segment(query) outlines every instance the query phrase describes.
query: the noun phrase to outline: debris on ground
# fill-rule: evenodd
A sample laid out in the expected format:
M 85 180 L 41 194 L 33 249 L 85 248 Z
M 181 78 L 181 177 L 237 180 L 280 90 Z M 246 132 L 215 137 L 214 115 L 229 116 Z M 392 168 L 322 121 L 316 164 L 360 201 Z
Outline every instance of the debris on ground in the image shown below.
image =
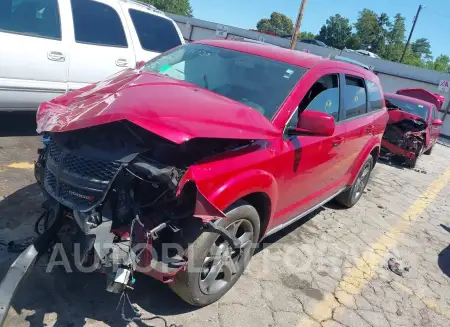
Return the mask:
M 13 241 L 8 242 L 7 246 L 8 250 L 8 252 L 15 253 L 20 253 L 24 251 L 30 244 L 32 244 L 34 238 L 32 237 L 28 237 L 26 238 L 21 240 Z
M 399 276 L 403 277 L 403 273 L 405 272 L 409 272 L 410 268 L 403 263 L 401 261 L 394 258 L 390 258 L 388 261 L 388 269 L 390 270 Z

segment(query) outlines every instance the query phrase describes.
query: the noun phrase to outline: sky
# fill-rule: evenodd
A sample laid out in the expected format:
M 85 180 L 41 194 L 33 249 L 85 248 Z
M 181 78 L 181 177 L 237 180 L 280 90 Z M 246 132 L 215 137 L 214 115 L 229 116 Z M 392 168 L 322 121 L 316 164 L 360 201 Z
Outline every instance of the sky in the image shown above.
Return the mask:
M 421 3 L 424 7 L 419 17 L 412 39 L 426 38 L 430 41 L 432 53 L 435 57 L 441 54 L 446 54 L 450 56 L 450 44 L 448 35 L 450 31 L 450 0 L 308 0 L 305 9 L 301 30 L 317 34 L 327 18 L 338 13 L 348 18 L 352 24 L 357 21 L 358 12 L 367 7 L 377 13 L 385 12 L 392 18 L 399 12 L 406 18 L 406 37 L 407 37 L 418 8 Z M 256 28 L 257 21 L 262 18 L 269 18 L 273 11 L 281 12 L 289 17 L 295 24 L 301 0 L 224 0 L 220 1 L 214 0 L 190 0 L 193 11 L 194 17 L 222 24 L 248 29 Z

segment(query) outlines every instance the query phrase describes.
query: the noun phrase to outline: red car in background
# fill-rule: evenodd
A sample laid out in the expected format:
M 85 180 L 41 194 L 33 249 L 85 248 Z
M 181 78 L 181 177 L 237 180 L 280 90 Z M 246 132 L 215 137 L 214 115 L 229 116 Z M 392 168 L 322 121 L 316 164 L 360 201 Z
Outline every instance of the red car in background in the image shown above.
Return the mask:
M 415 167 L 419 156 L 423 153 L 429 155 L 436 141 L 440 134 L 441 128 L 443 123 L 440 118 L 440 114 L 436 105 L 442 105 L 436 96 L 424 90 L 410 89 L 406 92 L 401 91 L 398 93 L 404 93 L 414 95 L 414 97 L 399 94 L 385 93 L 386 105 L 389 111 L 389 121 L 382 142 L 383 150 L 404 158 L 406 165 L 411 168 Z M 433 103 L 422 100 L 416 97 L 423 95 L 427 96 L 430 95 L 427 99 L 436 103 Z
M 231 288 L 244 271 L 254 250 L 253 244 L 289 225 L 334 198 L 347 207 L 352 207 L 361 197 L 380 152 L 381 140 L 388 118 L 379 78 L 364 67 L 273 46 L 225 40 L 205 40 L 178 47 L 151 60 L 143 68 L 126 70 L 104 81 L 67 94 L 41 105 L 37 114 L 38 131 L 43 135 L 44 147 L 36 164 L 36 178 L 47 196 L 55 205 L 54 210 L 60 223 L 77 225 L 77 241 L 83 244 L 84 258 L 95 256 L 106 270 L 113 264 L 121 267 L 121 275 L 113 277 L 108 290 L 124 291 L 134 270 L 141 271 L 166 283 L 187 302 L 200 307 L 216 301 Z M 107 252 L 91 240 L 99 235 L 110 242 Z M 164 252 L 164 244 L 179 244 L 177 251 Z M 134 253 L 134 242 L 147 245 L 144 249 Z

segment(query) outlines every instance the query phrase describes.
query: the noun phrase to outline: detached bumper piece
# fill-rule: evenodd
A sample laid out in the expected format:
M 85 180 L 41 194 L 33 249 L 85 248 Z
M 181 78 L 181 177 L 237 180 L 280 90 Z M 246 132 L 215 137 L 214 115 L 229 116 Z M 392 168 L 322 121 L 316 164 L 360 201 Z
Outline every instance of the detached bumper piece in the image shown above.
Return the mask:
M 60 227 L 60 219 L 57 219 L 54 224 L 41 235 L 24 251 L 23 251 L 10 267 L 6 275 L 0 284 L 0 327 L 2 327 L 6 319 L 12 300 L 21 284 L 38 259 L 39 255 L 47 251 Z
M 416 154 L 414 152 L 408 151 L 393 144 L 383 139 L 381 144 L 383 148 L 396 155 L 397 155 L 413 160 L 416 158 Z

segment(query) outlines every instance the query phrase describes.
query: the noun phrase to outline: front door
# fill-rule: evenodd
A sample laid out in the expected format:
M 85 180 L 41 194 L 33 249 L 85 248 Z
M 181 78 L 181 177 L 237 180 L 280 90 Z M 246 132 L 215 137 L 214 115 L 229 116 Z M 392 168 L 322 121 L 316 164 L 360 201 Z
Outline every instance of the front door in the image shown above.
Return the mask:
M 432 117 L 429 123 L 431 144 L 429 145 L 431 146 L 434 144 L 439 136 L 441 130 L 441 126 L 432 124 L 433 121 L 437 119 L 440 119 L 440 115 L 436 107 L 433 107 L 431 115 Z
M 296 111 L 288 123 L 287 127 L 294 127 L 301 118 L 301 113 L 306 110 L 312 110 L 324 112 L 333 116 L 337 122 L 334 135 L 329 137 L 304 135 L 300 136 L 288 136 L 286 132 L 280 149 L 283 165 L 279 170 L 283 173 L 279 177 L 278 189 L 280 190 L 276 213 L 271 226 L 282 224 L 300 214 L 336 193 L 343 185 L 341 161 L 346 160 L 343 156 L 345 126 L 339 123 L 340 91 L 338 74 L 328 74 L 319 78 L 312 86 L 301 101 Z

